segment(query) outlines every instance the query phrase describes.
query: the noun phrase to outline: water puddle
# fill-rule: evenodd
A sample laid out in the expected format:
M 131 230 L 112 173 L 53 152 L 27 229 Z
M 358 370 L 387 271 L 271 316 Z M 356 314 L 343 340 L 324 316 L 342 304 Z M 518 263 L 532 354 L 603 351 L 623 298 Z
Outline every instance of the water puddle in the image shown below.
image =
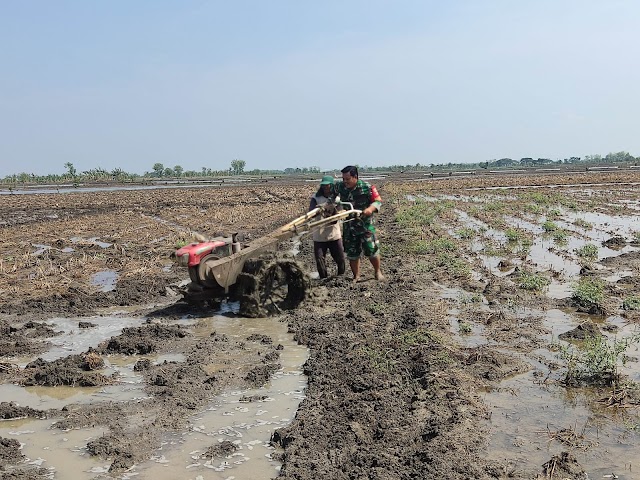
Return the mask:
M 86 351 L 91 347 L 95 348 L 103 341 L 120 334 L 123 328 L 143 325 L 145 318 L 118 317 L 103 316 L 105 317 L 85 317 L 81 319 L 61 318 L 55 318 L 46 322 L 56 331 L 62 331 L 64 334 L 53 337 L 49 340 L 53 346 L 50 350 L 38 356 L 47 361 L 51 361 L 74 354 L 79 354 Z M 80 321 L 85 327 L 80 327 Z
M 569 189 L 578 187 L 583 188 L 589 186 L 597 187 L 610 186 L 620 187 L 622 185 L 634 186 L 639 185 L 639 183 L 633 182 L 626 182 L 622 183 L 609 183 L 587 184 L 589 183 L 581 184 L 556 184 L 534 185 L 524 185 L 502 186 L 480 187 L 471 187 L 464 190 L 470 191 L 483 191 L 506 190 L 536 189 Z
M 113 291 L 117 283 L 118 277 L 118 272 L 111 270 L 106 270 L 95 273 L 91 278 L 91 282 L 94 286 L 98 286 L 100 291 L 103 292 Z
M 264 388 L 224 392 L 216 398 L 208 408 L 193 417 L 187 430 L 169 435 L 164 440 L 162 446 L 151 460 L 136 466 L 129 473 L 143 479 L 165 478 L 214 479 L 249 478 L 257 480 L 276 477 L 280 464 L 271 457 L 274 450 L 269 441 L 274 430 L 288 424 L 295 415 L 298 404 L 304 397 L 306 378 L 300 369 L 308 356 L 308 349 L 294 341 L 285 324 L 273 318 L 261 319 L 251 319 L 218 316 L 206 319 L 198 319 L 193 328 L 194 335 L 205 337 L 214 332 L 240 340 L 252 334 L 268 335 L 275 343 L 284 347 L 280 352 L 281 368 Z M 229 441 L 235 450 L 226 456 L 207 458 L 205 454 L 209 447 L 227 445 Z M 206 365 L 206 369 L 212 373 L 218 368 L 225 368 L 229 365 Z
M 594 408 L 593 397 L 579 392 L 569 396 L 563 387 L 536 384 L 540 379 L 530 372 L 502 382 L 500 388 L 486 395 L 485 401 L 491 409 L 492 434 L 489 447 L 489 458 L 502 461 L 509 459 L 518 470 L 541 471 L 541 466 L 554 455 L 559 455 L 564 451 L 570 451 L 587 472 L 590 478 L 618 478 L 622 480 L 637 479 L 638 433 L 624 427 L 624 412 L 617 413 L 603 408 Z M 606 477 L 613 474 L 617 477 Z
M 30 254 L 33 256 L 38 256 L 43 254 L 51 250 L 55 250 L 64 253 L 71 253 L 75 251 L 72 247 L 65 247 L 61 249 L 55 248 L 49 245 L 43 244 L 32 244 L 33 247 L 38 249 Z
M 447 310 L 449 325 L 449 329 L 455 341 L 463 347 L 472 348 L 490 343 L 487 339 L 484 333 L 485 329 L 484 325 L 469 321 L 461 320 L 461 316 L 462 308 L 466 305 L 472 305 L 475 310 L 484 310 L 489 311 L 489 307 L 485 298 L 476 294 L 472 294 L 460 288 L 450 288 L 434 282 L 434 284 L 440 291 L 440 297 L 444 299 L 455 300 L 458 306 L 452 307 Z
M 500 386 L 486 394 L 485 401 L 491 409 L 492 434 L 489 447 L 489 458 L 501 461 L 509 460 L 519 471 L 540 472 L 541 466 L 553 456 L 568 451 L 575 456 L 590 478 L 618 478 L 622 480 L 638 478 L 636 473 L 640 422 L 637 409 L 612 409 L 598 402 L 607 393 L 588 388 L 567 389 L 556 382 L 561 375 L 562 370 L 552 371 L 545 365 L 558 361 L 557 354 L 545 349 L 539 349 L 522 358 L 531 364 L 532 370 L 501 382 Z M 629 325 L 621 317 L 610 317 L 606 319 L 554 309 L 544 313 L 544 325 L 551 333 L 544 336 L 547 342 L 557 341 L 558 335 L 567 332 L 586 320 L 597 322 L 602 326 L 614 325 L 619 328 L 615 335 L 608 335 L 610 340 L 623 338 L 637 331 L 635 325 Z M 628 362 L 622 371 L 634 381 L 640 380 L 640 368 L 637 362 Z
M 307 381 L 301 369 L 308 356 L 308 349 L 295 342 L 286 325 L 275 318 L 249 319 L 227 315 L 216 315 L 211 317 L 183 320 L 183 324 L 190 325 L 195 335 L 205 337 L 214 332 L 242 341 L 253 333 L 270 336 L 275 345 L 281 345 L 280 360 L 282 367 L 263 388 L 222 392 L 203 410 L 191 418 L 185 430 L 166 434 L 161 447 L 151 459 L 135 466 L 117 478 L 133 478 L 228 479 L 233 478 L 270 479 L 276 477 L 281 464 L 272 457 L 275 450 L 269 443 L 273 431 L 290 423 L 303 396 Z M 57 418 L 47 420 L 19 419 L 0 421 L 0 436 L 17 439 L 24 444 L 22 452 L 27 458 L 26 463 L 50 469 L 52 478 L 83 479 L 107 473 L 110 462 L 90 456 L 86 450 L 87 442 L 109 432 L 103 428 L 66 431 L 50 428 Z M 152 356 L 128 356 L 116 355 L 105 357 L 107 366 L 103 374 L 117 373 L 119 382 L 115 385 L 91 388 L 53 387 L 22 387 L 15 385 L 0 385 L 0 397 L 37 409 L 61 408 L 66 405 L 145 399 L 142 377 L 132 369 L 140 358 L 149 358 L 155 363 L 185 361 L 181 353 Z M 56 330 L 63 330 L 65 334 L 51 339 L 55 344 L 51 350 L 40 356 L 48 361 L 83 351 L 120 332 L 123 327 L 142 324 L 144 319 L 98 317 L 86 319 L 97 326 L 79 330 L 78 320 L 57 318 L 50 321 Z M 235 359 L 225 356 L 224 365 L 205 365 L 205 369 L 213 373 L 220 368 L 227 368 Z M 225 447 L 224 454 L 211 457 L 206 455 L 207 449 Z M 232 312 L 237 305 L 223 303 L 223 313 Z M 23 359 L 24 364 L 33 359 Z
M 77 244 L 83 244 L 94 245 L 104 249 L 112 246 L 112 243 L 105 242 L 98 240 L 98 237 L 94 237 L 86 239 L 81 237 L 70 237 L 70 241 Z

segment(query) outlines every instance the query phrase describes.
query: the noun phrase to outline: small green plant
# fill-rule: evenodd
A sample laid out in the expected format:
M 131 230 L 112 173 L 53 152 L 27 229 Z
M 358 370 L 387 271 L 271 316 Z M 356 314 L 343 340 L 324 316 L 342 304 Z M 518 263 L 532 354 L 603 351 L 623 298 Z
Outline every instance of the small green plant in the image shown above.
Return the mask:
M 589 229 L 593 227 L 593 224 L 581 218 L 577 218 L 573 223 L 575 225 L 582 228 Z
M 542 228 L 547 232 L 552 232 L 558 230 L 558 228 L 557 224 L 550 220 L 546 220 L 542 225 Z
M 547 218 L 557 218 L 561 217 L 562 214 L 560 210 L 556 208 L 554 209 L 552 209 L 547 212 Z
M 476 233 L 474 229 L 469 227 L 465 227 L 457 231 L 456 233 L 460 239 L 470 239 L 475 237 Z
M 499 256 L 501 249 L 498 248 L 492 245 L 486 245 L 482 248 L 482 252 L 484 255 L 491 256 Z
M 522 255 L 526 256 L 530 252 L 531 248 L 533 245 L 533 241 L 531 238 L 527 237 L 522 240 L 521 245 L 521 251 Z
M 405 332 L 399 337 L 402 343 L 408 346 L 413 346 L 427 344 L 432 342 L 441 343 L 442 341 L 437 335 L 427 330 L 418 328 L 418 329 Z
M 625 364 L 627 357 L 625 353 L 630 346 L 640 342 L 640 334 L 636 334 L 620 340 L 614 338 L 611 342 L 604 336 L 588 337 L 579 348 L 572 345 L 562 346 L 558 356 L 567 362 L 567 371 L 563 382 L 570 386 L 590 385 L 595 386 L 615 386 L 619 384 L 621 377 L 618 368 Z
M 482 303 L 483 297 L 482 299 L 482 295 L 476 293 L 469 295 L 467 295 L 463 293 L 462 292 L 459 296 L 459 301 L 464 305 L 474 303 Z
M 593 244 L 586 244 L 581 247 L 575 249 L 576 255 L 581 258 L 589 261 L 593 261 L 597 260 L 598 256 L 598 247 Z
M 413 204 L 400 209 L 395 218 L 399 225 L 406 227 L 409 226 L 428 226 L 432 225 L 435 219 L 439 216 L 454 208 L 455 204 L 449 201 L 439 202 L 430 202 L 423 200 L 416 200 Z
M 427 273 L 431 271 L 432 269 L 430 265 L 428 263 L 424 262 L 418 262 L 415 268 L 416 272 L 421 273 Z
M 572 199 L 568 199 L 562 202 L 562 204 L 567 208 L 574 211 L 577 210 L 578 206 L 576 201 Z
M 624 299 L 623 304 L 623 309 L 626 310 L 640 310 L 640 296 L 632 296 Z
M 390 372 L 394 368 L 395 361 L 389 358 L 388 355 L 389 351 L 385 352 L 366 346 L 362 346 L 359 351 L 359 354 L 364 357 L 368 360 L 370 364 L 374 369 L 386 372 Z
M 412 251 L 417 254 L 431 254 L 445 252 L 451 252 L 456 251 L 458 247 L 452 239 L 446 237 L 442 237 L 429 241 L 419 240 L 413 243 Z
M 481 211 L 479 206 L 475 205 L 477 206 L 472 206 L 472 207 L 468 209 L 468 214 L 473 217 L 475 217 L 477 218 L 480 214 Z
M 504 203 L 500 201 L 492 201 L 494 202 L 489 202 L 484 204 L 483 206 L 483 210 L 487 212 L 502 212 L 504 209 Z
M 374 315 L 378 315 L 382 313 L 386 310 L 385 305 L 377 303 L 373 303 L 369 305 L 368 304 L 367 309 L 370 313 Z
M 533 202 L 540 205 L 545 205 L 551 202 L 550 197 L 546 194 L 539 192 L 529 192 L 522 195 L 523 198 Z
M 543 210 L 542 209 L 539 205 L 535 204 L 526 204 L 524 207 L 524 211 L 537 215 L 541 214 Z
M 523 233 L 519 230 L 515 228 L 509 228 L 505 230 L 505 235 L 508 241 L 511 242 L 516 242 L 520 241 L 523 237 Z
M 557 229 L 559 230 L 554 231 L 552 236 L 555 242 L 559 245 L 564 245 L 567 243 L 567 239 L 568 235 L 566 230 L 562 229 Z
M 437 255 L 436 262 L 437 266 L 448 270 L 453 277 L 468 277 L 471 272 L 470 265 L 463 259 L 456 255 L 449 252 L 444 252 Z
M 550 282 L 548 278 L 541 274 L 527 271 L 524 270 L 519 273 L 518 282 L 519 287 L 525 290 L 534 291 L 538 292 L 543 290 Z
M 185 246 L 189 244 L 188 240 L 180 239 L 176 241 L 175 248 L 178 249 Z
M 446 368 L 446 367 L 456 363 L 456 362 L 450 355 L 448 350 L 442 349 L 433 355 L 433 359 L 432 363 L 434 366 L 436 365 L 442 368 Z
M 599 314 L 604 312 L 603 302 L 605 297 L 604 290 L 605 285 L 603 280 L 597 278 L 583 277 L 578 282 L 575 287 L 571 297 L 575 305 L 588 312 Z
M 470 324 L 466 322 L 460 321 L 459 324 L 459 333 L 462 335 L 468 335 L 472 333 L 472 328 Z
M 449 275 L 454 278 L 459 278 L 468 277 L 471 272 L 470 266 L 465 260 L 454 253 L 450 252 L 443 252 L 436 254 L 434 258 L 430 258 L 429 261 L 418 264 L 416 268 L 420 273 L 429 272 L 441 269 L 446 270 Z

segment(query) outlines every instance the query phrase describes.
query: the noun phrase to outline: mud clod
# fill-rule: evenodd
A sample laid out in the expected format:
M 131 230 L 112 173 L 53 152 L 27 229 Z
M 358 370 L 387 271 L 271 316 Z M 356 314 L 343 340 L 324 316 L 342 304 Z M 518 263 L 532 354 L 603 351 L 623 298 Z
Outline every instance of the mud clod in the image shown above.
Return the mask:
M 237 451 L 238 447 L 230 441 L 224 441 L 219 444 L 211 446 L 201 455 L 201 458 L 205 458 L 209 459 L 213 458 L 226 457 L 232 454 Z
M 157 352 L 160 345 L 166 345 L 166 342 L 176 339 L 184 338 L 188 334 L 182 326 L 166 326 L 158 324 L 151 324 L 140 327 L 132 327 L 123 329 L 123 333 L 117 337 L 113 337 L 108 341 L 102 344 L 98 347 L 98 351 L 105 354 L 110 354 L 117 353 L 129 355 L 143 355 Z
M 17 464 L 24 456 L 20 451 L 20 442 L 15 439 L 11 439 L 0 437 L 0 470 L 4 470 L 7 464 Z
M 568 452 L 563 452 L 559 455 L 555 455 L 547 462 L 543 466 L 543 474 L 547 476 L 547 478 L 560 478 L 572 480 L 586 480 L 588 477 L 584 470 L 575 457 Z
M 46 413 L 38 410 L 33 409 L 29 407 L 22 407 L 18 405 L 14 402 L 0 402 L 0 419 L 32 418 L 46 418 Z
M 557 337 L 563 340 L 584 340 L 588 338 L 600 337 L 602 335 L 598 326 L 591 322 L 584 322 L 577 327 L 567 332 L 561 334 Z

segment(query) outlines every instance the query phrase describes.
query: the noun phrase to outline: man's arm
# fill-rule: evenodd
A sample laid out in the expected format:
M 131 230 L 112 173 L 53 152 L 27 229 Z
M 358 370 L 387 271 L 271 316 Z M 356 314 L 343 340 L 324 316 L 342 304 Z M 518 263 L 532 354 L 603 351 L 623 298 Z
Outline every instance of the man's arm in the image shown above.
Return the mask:
M 369 206 L 363 210 L 363 215 L 367 217 L 372 215 L 373 213 L 381 211 L 380 210 L 382 202 L 381 201 L 381 197 L 376 187 L 372 185 L 370 188 Z
M 316 208 L 317 206 L 317 201 L 314 195 L 313 197 L 311 197 L 309 209 L 308 211 L 310 211 Z

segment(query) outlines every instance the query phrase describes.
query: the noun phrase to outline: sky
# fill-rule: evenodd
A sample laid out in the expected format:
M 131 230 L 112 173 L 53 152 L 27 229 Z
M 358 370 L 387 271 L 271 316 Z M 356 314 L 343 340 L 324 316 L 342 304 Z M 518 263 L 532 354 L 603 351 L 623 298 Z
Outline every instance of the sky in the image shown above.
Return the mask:
M 233 159 L 245 160 L 247 169 L 279 169 L 316 166 L 325 171 L 351 164 L 374 166 L 479 162 L 506 157 L 561 158 L 624 151 L 640 157 L 640 3 L 635 0 L 332 0 L 112 0 L 108 1 L 64 0 L 0 0 L 0 177 L 23 172 L 41 175 L 65 172 L 64 163 L 71 162 L 78 172 L 99 168 L 139 173 L 152 170 L 154 163 L 191 170 L 228 168 Z

